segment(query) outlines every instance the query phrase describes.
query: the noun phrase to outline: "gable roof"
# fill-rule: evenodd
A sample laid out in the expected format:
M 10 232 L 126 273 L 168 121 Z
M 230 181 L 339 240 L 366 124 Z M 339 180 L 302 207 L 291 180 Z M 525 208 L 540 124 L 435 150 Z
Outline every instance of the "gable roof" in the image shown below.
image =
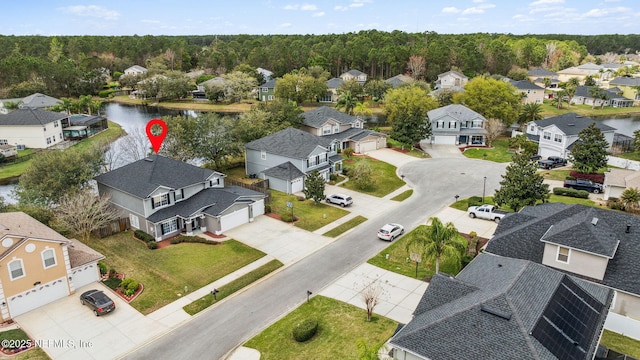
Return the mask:
M 0 126 L 43 126 L 52 122 L 64 119 L 70 117 L 67 114 L 29 107 L 24 107 L 13 111 L 5 115 L 0 114 Z
M 35 93 L 26 97 L 21 100 L 22 102 L 21 107 L 42 108 L 47 108 L 63 102 L 61 100 L 54 98 L 50 96 L 39 93 Z
M 357 77 L 363 75 L 368 75 L 360 71 L 355 69 L 352 69 L 342 74 L 341 73 L 341 77 L 347 74 Z
M 513 80 L 508 81 L 515 87 L 520 90 L 544 90 L 542 87 L 538 86 L 527 80 L 521 80 L 517 81 Z
M 399 74 L 395 76 L 385 80 L 385 82 L 386 82 L 393 86 L 394 88 L 406 83 L 413 81 L 413 78 L 403 74 Z
M 209 86 L 219 84 L 224 84 L 226 80 L 225 78 L 218 76 L 213 78 L 212 78 L 202 82 L 199 85 Z
M 326 84 L 328 89 L 337 89 L 341 85 L 345 82 L 344 81 L 342 78 L 333 78 L 328 80 L 327 80 Z
M 534 121 L 536 125 L 542 128 L 545 128 L 549 126 L 554 125 L 566 135 L 577 135 L 582 130 L 595 123 L 597 128 L 599 128 L 602 132 L 615 131 L 616 129 L 593 119 L 579 115 L 575 113 L 567 113 L 562 115 Z
M 148 71 L 147 69 L 141 66 L 137 65 L 134 65 L 130 67 L 126 69 L 125 68 L 125 73 L 128 70 L 133 70 L 145 73 Z
M 272 71 L 259 67 L 256 70 L 256 71 L 264 76 L 272 76 L 274 73 Z
M 597 226 L 607 227 L 609 232 L 619 241 L 615 255 L 609 261 L 602 281 L 594 280 L 612 288 L 635 294 L 640 296 L 640 269 L 637 265 L 637 260 L 640 256 L 640 217 L 633 215 L 600 208 L 593 208 L 582 205 L 571 205 L 559 203 L 549 203 L 523 208 L 519 213 L 511 214 L 505 217 L 498 226 L 493 238 L 489 242 L 486 249 L 489 253 L 541 263 L 544 250 L 544 244 L 541 240 L 550 227 L 589 211 L 593 216 L 598 218 Z M 591 247 L 593 239 L 579 238 L 579 234 L 572 235 L 569 231 L 567 235 L 574 245 L 584 242 L 586 247 Z M 629 225 L 629 233 L 625 232 Z
M 628 86 L 632 87 L 640 85 L 640 78 L 632 77 L 616 77 L 609 82 L 610 85 L 623 86 Z
M 276 84 L 277 79 L 271 79 L 258 87 L 263 88 L 269 88 L 274 89 Z
M 546 69 L 538 67 L 539 68 L 534 68 L 528 71 L 527 74 L 528 76 L 532 77 L 534 76 L 543 78 L 548 77 L 553 77 L 557 76 L 557 73 L 552 72 Z
M 306 175 L 294 165 L 288 161 L 278 165 L 265 170 L 262 172 L 267 176 L 288 181 L 300 178 Z
M 74 239 L 71 243 L 67 248 L 69 257 L 70 267 L 73 268 L 94 262 L 105 258 L 105 256 L 86 245 L 79 241 Z
M 610 289 L 568 276 L 560 272 L 532 262 L 481 253 L 455 278 L 440 274 L 435 275 L 417 307 L 412 320 L 394 335 L 390 341 L 391 345 L 423 358 L 438 359 L 460 359 L 464 358 L 493 359 L 591 359 L 595 353 L 600 334 L 614 294 Z M 544 327 L 549 320 L 544 317 L 548 308 L 552 308 L 557 304 L 567 306 L 568 310 L 563 314 L 567 319 L 588 322 L 589 326 L 584 333 L 565 333 L 549 342 L 536 334 L 539 330 L 558 331 Z M 598 311 L 584 312 L 570 307 L 577 304 L 588 304 Z M 571 330 L 555 316 L 551 321 L 560 329 Z M 558 347 L 571 350 L 573 357 L 559 352 Z M 562 295 L 568 295 L 572 302 L 568 306 L 567 301 Z M 574 341 L 580 345 L 580 350 L 574 345 Z M 564 291 L 567 287 L 574 292 Z
M 625 169 L 612 168 L 605 172 L 605 178 L 604 185 L 607 186 L 608 185 L 621 187 L 626 188 L 632 188 L 630 187 L 640 188 L 640 171 L 629 170 Z
M 210 178 L 215 173 L 224 176 L 223 174 L 207 169 L 202 168 L 156 154 L 100 175 L 95 178 L 97 182 L 140 198 L 147 198 L 157 187 L 166 187 L 172 189 L 177 189 L 203 182 Z
M 293 128 L 287 128 L 267 136 L 245 144 L 245 148 L 260 151 L 265 151 L 271 154 L 283 156 L 296 159 L 305 159 L 319 146 L 327 148 L 331 145 L 332 139 L 317 136 L 301 130 Z
M 461 122 L 479 119 L 486 121 L 486 119 L 480 114 L 470 109 L 463 105 L 457 104 L 452 104 L 442 107 L 428 111 L 427 116 L 430 121 L 434 121 L 445 116 L 449 116 Z
M 356 117 L 337 110 L 334 108 L 326 106 L 322 106 L 305 112 L 300 115 L 303 119 L 303 124 L 311 127 L 318 128 L 324 124 L 331 119 L 335 120 L 341 124 L 353 124 L 358 118 Z
M 468 77 L 463 74 L 459 72 L 454 70 L 450 70 L 450 71 L 445 72 L 437 75 L 439 79 L 448 75 L 452 75 L 456 77 L 464 78 L 468 79 Z
M 592 87 L 586 86 L 578 86 L 574 88 L 576 89 L 576 91 L 574 96 L 577 97 L 592 98 L 595 97 L 591 94 L 590 89 Z M 626 99 L 630 101 L 632 101 L 632 100 L 618 94 L 613 91 L 611 91 L 608 89 L 601 89 L 600 88 L 599 93 L 604 93 L 607 95 L 608 99 Z
M 62 235 L 23 212 L 8 212 L 6 213 L 0 213 L 0 240 L 9 237 L 16 240 L 14 242 L 5 244 L 4 241 L 0 249 L 0 261 L 23 243 L 29 239 L 39 239 L 57 242 L 68 245 L 70 241 Z

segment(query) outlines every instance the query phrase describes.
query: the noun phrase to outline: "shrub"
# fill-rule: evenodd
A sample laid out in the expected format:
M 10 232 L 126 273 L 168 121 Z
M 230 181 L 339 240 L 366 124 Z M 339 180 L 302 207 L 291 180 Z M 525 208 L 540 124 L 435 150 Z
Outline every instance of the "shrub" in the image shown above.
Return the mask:
M 343 150 L 343 154 L 348 158 L 349 158 L 354 154 L 355 150 L 352 148 L 347 148 Z
M 99 268 L 100 274 L 103 275 L 107 274 L 107 268 L 106 264 L 103 263 L 105 262 L 99 261 L 97 264 Z
M 311 319 L 306 319 L 294 326 L 292 333 L 294 338 L 297 342 L 304 342 L 310 339 L 315 335 L 317 331 L 318 325 L 317 319 L 309 318 Z
M 468 199 L 468 206 L 478 206 L 482 205 L 482 197 L 478 196 L 473 196 Z
M 293 216 L 289 213 L 286 213 L 281 215 L 281 220 L 287 222 L 291 222 L 295 221 Z
M 114 90 L 103 90 L 98 93 L 98 96 L 102 98 L 106 98 L 110 96 L 110 95 L 114 93 Z
M 134 233 L 134 235 L 136 238 L 145 242 L 155 241 L 155 238 L 151 235 L 141 230 L 135 230 Z
M 593 173 L 589 174 L 585 173 L 581 173 L 576 171 L 571 171 L 569 175 L 572 177 L 579 179 L 586 179 L 596 183 L 603 184 L 604 182 L 604 174 L 599 174 Z
M 219 244 L 221 243 L 217 241 L 208 240 L 201 237 L 195 236 L 180 235 L 170 240 L 171 245 L 172 244 L 187 243 L 198 243 L 214 245 Z
M 125 278 L 120 284 L 120 288 L 122 292 L 126 295 L 130 296 L 134 294 L 138 289 L 140 285 L 138 281 L 137 281 L 132 278 Z
M 112 268 L 110 269 L 108 274 L 109 278 L 113 278 L 116 277 L 117 273 L 116 269 L 114 268 Z
M 554 195 L 565 196 L 577 198 L 587 199 L 589 195 L 589 194 L 590 193 L 585 190 L 578 190 L 570 188 L 558 187 L 554 187 L 553 190 Z
M 152 249 L 157 249 L 158 247 L 158 243 L 155 241 L 150 241 L 146 243 L 148 248 L 149 249 L 154 250 Z
M 272 211 L 271 205 L 267 204 L 265 206 L 265 213 L 271 213 Z
M 625 209 L 624 203 L 618 198 L 614 197 L 610 197 L 607 201 L 606 206 L 611 209 L 616 210 L 624 211 Z
M 337 181 L 338 177 L 337 178 L 337 174 L 334 173 L 330 174 L 330 178 L 329 176 L 330 181 L 335 181 L 333 182 Z
M 296 197 L 297 201 L 303 201 L 305 200 L 305 196 L 301 196 L 299 195 L 297 196 Z

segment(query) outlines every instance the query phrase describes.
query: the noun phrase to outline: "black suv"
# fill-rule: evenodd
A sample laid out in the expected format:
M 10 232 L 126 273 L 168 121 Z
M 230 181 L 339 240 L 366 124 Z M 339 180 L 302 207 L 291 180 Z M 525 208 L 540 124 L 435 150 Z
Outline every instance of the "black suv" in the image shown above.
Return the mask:
M 82 305 L 87 305 L 92 308 L 95 315 L 98 316 L 109 313 L 115 309 L 115 304 L 109 297 L 99 290 L 94 289 L 85 292 L 81 294 L 80 298 Z

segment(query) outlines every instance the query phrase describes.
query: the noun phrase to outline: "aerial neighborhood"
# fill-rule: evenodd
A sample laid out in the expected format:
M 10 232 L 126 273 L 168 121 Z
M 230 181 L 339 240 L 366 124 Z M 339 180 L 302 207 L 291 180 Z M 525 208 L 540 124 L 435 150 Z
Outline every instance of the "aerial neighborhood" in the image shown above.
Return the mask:
M 0 50 L 0 335 L 3 354 L 55 359 L 172 358 L 273 359 L 599 359 L 640 357 L 640 130 L 640 48 L 617 53 L 596 35 L 591 43 L 530 37 L 501 40 L 490 34 L 458 35 L 481 44 L 472 55 L 450 38 L 433 33 L 423 42 L 422 34 L 363 32 L 343 35 L 354 53 L 377 36 L 389 40 L 388 49 L 362 59 L 339 47 L 319 51 L 338 39 L 309 35 L 308 45 L 287 36 L 208 36 L 173 39 L 122 37 L 120 44 L 100 37 L 38 37 L 30 55 Z M 65 77 L 59 74 L 62 58 L 77 66 Z M 90 56 L 75 53 L 85 39 L 94 48 Z M 26 67 L 26 59 L 41 61 L 41 69 Z M 530 46 L 546 56 L 527 55 Z M 1 38 L 9 49 L 15 40 Z

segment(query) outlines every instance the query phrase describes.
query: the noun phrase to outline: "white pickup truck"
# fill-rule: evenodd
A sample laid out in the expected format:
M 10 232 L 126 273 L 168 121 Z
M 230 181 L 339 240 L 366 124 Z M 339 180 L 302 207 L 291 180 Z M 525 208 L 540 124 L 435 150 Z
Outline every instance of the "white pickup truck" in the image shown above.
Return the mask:
M 485 204 L 480 206 L 475 206 L 469 207 L 467 211 L 469 215 L 469 217 L 474 218 L 478 218 L 490 220 L 494 221 L 497 223 L 508 213 L 501 210 L 496 209 L 494 205 Z

